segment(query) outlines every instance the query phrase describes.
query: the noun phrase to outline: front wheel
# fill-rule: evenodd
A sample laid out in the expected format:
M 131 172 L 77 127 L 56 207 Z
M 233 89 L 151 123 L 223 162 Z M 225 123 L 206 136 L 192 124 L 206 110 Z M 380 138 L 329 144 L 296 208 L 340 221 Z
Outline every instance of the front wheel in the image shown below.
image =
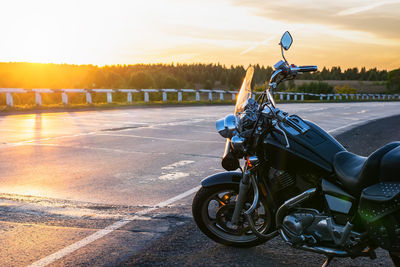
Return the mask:
M 266 240 L 259 237 L 253 234 L 248 223 L 242 214 L 239 224 L 235 225 L 231 223 L 231 219 L 235 206 L 235 201 L 238 194 L 238 186 L 233 184 L 223 184 L 209 187 L 203 187 L 198 191 L 193 200 L 192 207 L 192 211 L 195 222 L 201 231 L 211 239 L 219 243 L 230 246 L 239 247 L 253 247 L 265 242 Z M 273 220 L 269 209 L 261 203 L 254 212 L 253 219 L 259 232 L 265 233 L 273 231 Z M 250 208 L 253 198 L 251 193 L 245 202 L 244 209 Z

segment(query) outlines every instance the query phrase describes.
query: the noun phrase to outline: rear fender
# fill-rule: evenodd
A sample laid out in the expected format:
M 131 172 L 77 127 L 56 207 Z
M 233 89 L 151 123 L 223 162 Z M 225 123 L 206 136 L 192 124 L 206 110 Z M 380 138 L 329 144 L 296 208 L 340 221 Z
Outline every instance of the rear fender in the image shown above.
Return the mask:
M 215 185 L 224 184 L 235 184 L 239 185 L 240 181 L 242 177 L 242 173 L 240 172 L 222 172 L 207 177 L 205 178 L 201 181 L 201 185 L 204 187 L 210 187 Z

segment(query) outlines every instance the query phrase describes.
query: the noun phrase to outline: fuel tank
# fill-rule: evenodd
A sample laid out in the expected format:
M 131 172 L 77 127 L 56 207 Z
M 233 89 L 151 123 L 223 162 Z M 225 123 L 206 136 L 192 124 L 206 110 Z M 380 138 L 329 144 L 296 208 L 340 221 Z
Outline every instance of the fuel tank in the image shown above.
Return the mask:
M 332 165 L 333 157 L 337 152 L 346 150 L 336 139 L 317 125 L 309 121 L 301 119 L 299 116 L 293 115 L 289 117 L 291 121 L 304 130 L 302 134 L 286 123 L 280 122 L 278 124 L 281 129 L 286 133 L 289 144 L 289 148 L 282 133 L 278 130 L 274 130 L 265 137 L 264 141 L 264 150 L 268 159 L 276 169 L 286 170 L 295 169 L 295 171 L 310 171 L 321 172 L 325 174 L 332 173 L 333 169 Z

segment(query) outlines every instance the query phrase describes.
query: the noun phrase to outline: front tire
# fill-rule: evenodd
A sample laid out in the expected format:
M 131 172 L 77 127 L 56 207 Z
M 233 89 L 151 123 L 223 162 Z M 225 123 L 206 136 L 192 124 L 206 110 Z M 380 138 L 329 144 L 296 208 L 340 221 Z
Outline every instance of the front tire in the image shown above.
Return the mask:
M 230 184 L 223 184 L 209 187 L 202 187 L 196 194 L 193 200 L 192 207 L 192 211 L 195 222 L 201 231 L 207 236 L 216 242 L 225 245 L 236 247 L 253 247 L 268 241 L 253 234 L 244 216 L 241 217 L 239 225 L 237 226 L 230 223 L 230 219 L 233 213 L 236 197 L 238 193 L 238 185 Z M 253 217 L 257 228 L 264 233 L 273 231 L 273 221 L 269 208 L 262 205 L 257 208 Z M 249 208 L 253 199 L 250 195 L 245 204 L 244 210 Z

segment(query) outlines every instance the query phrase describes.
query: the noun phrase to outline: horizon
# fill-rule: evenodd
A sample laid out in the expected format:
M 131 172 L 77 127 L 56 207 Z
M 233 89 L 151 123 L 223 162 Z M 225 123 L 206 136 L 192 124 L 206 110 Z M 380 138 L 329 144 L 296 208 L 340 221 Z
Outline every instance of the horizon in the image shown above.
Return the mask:
M 219 62 L 215 63 L 199 62 L 189 62 L 191 63 L 183 62 L 177 62 L 165 63 L 161 62 L 151 63 L 145 63 L 123 64 L 118 64 L 120 63 L 107 65 L 85 64 L 61 63 L 56 63 L 50 62 L 46 63 L 40 62 L 27 62 L 19 61 L 1 62 L 0 60 L 0 64 L 42 64 L 57 65 L 82 66 L 91 66 L 100 68 L 111 67 L 125 67 L 141 65 L 147 65 L 151 66 L 160 65 L 168 66 L 189 65 L 206 65 L 221 66 L 227 69 L 231 69 L 231 67 L 242 67 L 246 69 L 251 66 L 255 66 L 257 65 L 265 68 L 269 67 L 273 68 L 273 64 L 271 65 L 265 65 L 260 63 L 256 63 L 247 65 L 239 65 L 241 64 L 233 65 L 229 65 L 223 64 Z M 367 70 L 375 69 L 378 71 L 392 71 L 388 69 L 380 69 L 376 67 L 370 67 L 362 66 L 360 67 L 356 66 L 345 68 L 341 66 L 317 66 L 318 68 L 317 72 L 319 72 L 325 68 L 330 71 L 333 68 L 340 68 L 342 72 L 348 69 L 353 69 L 357 68 L 360 71 L 363 67 Z
M 289 62 L 298 65 L 314 65 L 330 68 L 339 66 L 344 69 L 361 67 L 391 70 L 400 68 L 400 17 L 400 0 L 368 1 L 354 0 L 350 1 L 340 0 L 330 3 L 322 2 L 285 0 L 277 2 L 266 2 L 262 0 L 222 0 L 218 1 L 204 0 L 168 0 L 130 1 L 124 0 L 112 1 L 108 0 L 60 1 L 41 0 L 33 2 L 26 0 L 18 0 L 1 4 L 4 13 L 0 19 L 0 23 L 8 26 L 0 28 L 0 34 L 5 41 L 0 43 L 0 62 L 16 62 L 106 66 L 115 65 L 196 63 L 244 66 L 259 64 L 265 66 L 273 66 L 281 57 L 278 44 L 281 36 L 287 29 L 291 32 L 294 42 L 290 50 L 285 54 Z

